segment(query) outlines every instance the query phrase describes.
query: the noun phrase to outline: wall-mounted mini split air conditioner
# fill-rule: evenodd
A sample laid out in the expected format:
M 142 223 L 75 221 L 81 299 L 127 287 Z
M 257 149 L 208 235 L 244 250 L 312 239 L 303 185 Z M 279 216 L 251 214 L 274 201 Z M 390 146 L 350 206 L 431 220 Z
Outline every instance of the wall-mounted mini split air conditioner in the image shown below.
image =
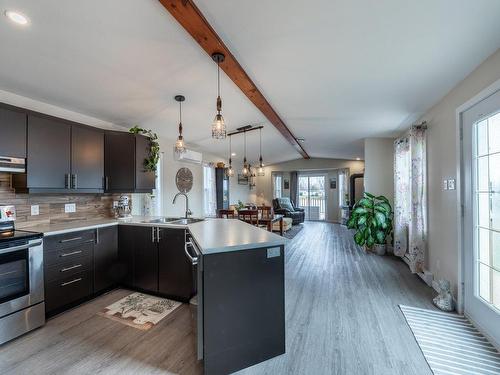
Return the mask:
M 174 158 L 176 161 L 195 164 L 201 164 L 202 162 L 202 153 L 197 152 L 192 150 L 186 149 L 186 152 L 179 154 L 174 152 Z

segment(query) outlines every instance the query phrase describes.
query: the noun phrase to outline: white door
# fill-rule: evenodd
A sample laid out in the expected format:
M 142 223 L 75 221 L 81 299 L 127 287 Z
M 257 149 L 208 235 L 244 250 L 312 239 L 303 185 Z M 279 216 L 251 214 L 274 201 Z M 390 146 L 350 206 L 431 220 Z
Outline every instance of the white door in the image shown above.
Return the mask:
M 464 222 L 464 304 L 465 313 L 490 337 L 498 344 L 500 343 L 500 91 L 496 92 L 462 114 L 463 138 L 463 154 Z

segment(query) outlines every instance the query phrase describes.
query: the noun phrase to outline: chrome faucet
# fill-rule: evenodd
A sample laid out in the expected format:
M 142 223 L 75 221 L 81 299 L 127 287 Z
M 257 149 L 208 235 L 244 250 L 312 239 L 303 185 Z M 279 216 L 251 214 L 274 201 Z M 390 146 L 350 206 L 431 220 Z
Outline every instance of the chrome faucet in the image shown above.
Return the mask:
M 173 199 L 172 204 L 175 204 L 176 200 L 179 195 L 181 195 L 185 197 L 185 209 L 186 207 L 185 214 L 185 218 L 187 219 L 192 213 L 190 209 L 189 208 L 189 203 L 187 194 L 180 192 L 176 194 Z

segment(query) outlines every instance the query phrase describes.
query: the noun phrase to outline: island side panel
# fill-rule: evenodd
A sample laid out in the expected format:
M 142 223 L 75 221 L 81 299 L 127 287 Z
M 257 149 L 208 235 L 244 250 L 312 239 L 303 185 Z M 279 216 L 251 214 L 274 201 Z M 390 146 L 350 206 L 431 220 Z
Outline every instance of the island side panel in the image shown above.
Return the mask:
M 285 353 L 285 308 L 284 267 L 284 246 L 279 246 L 272 248 L 260 248 L 231 252 L 203 255 L 203 274 L 204 366 L 206 375 L 230 373 Z

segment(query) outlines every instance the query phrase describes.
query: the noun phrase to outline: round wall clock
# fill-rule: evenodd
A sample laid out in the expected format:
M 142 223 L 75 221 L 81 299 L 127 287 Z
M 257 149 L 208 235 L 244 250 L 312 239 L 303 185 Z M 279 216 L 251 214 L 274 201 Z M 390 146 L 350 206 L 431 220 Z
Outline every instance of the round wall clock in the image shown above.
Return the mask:
M 193 175 L 190 169 L 183 167 L 178 170 L 176 174 L 176 185 L 179 191 L 185 193 L 189 192 L 192 188 L 193 182 Z

